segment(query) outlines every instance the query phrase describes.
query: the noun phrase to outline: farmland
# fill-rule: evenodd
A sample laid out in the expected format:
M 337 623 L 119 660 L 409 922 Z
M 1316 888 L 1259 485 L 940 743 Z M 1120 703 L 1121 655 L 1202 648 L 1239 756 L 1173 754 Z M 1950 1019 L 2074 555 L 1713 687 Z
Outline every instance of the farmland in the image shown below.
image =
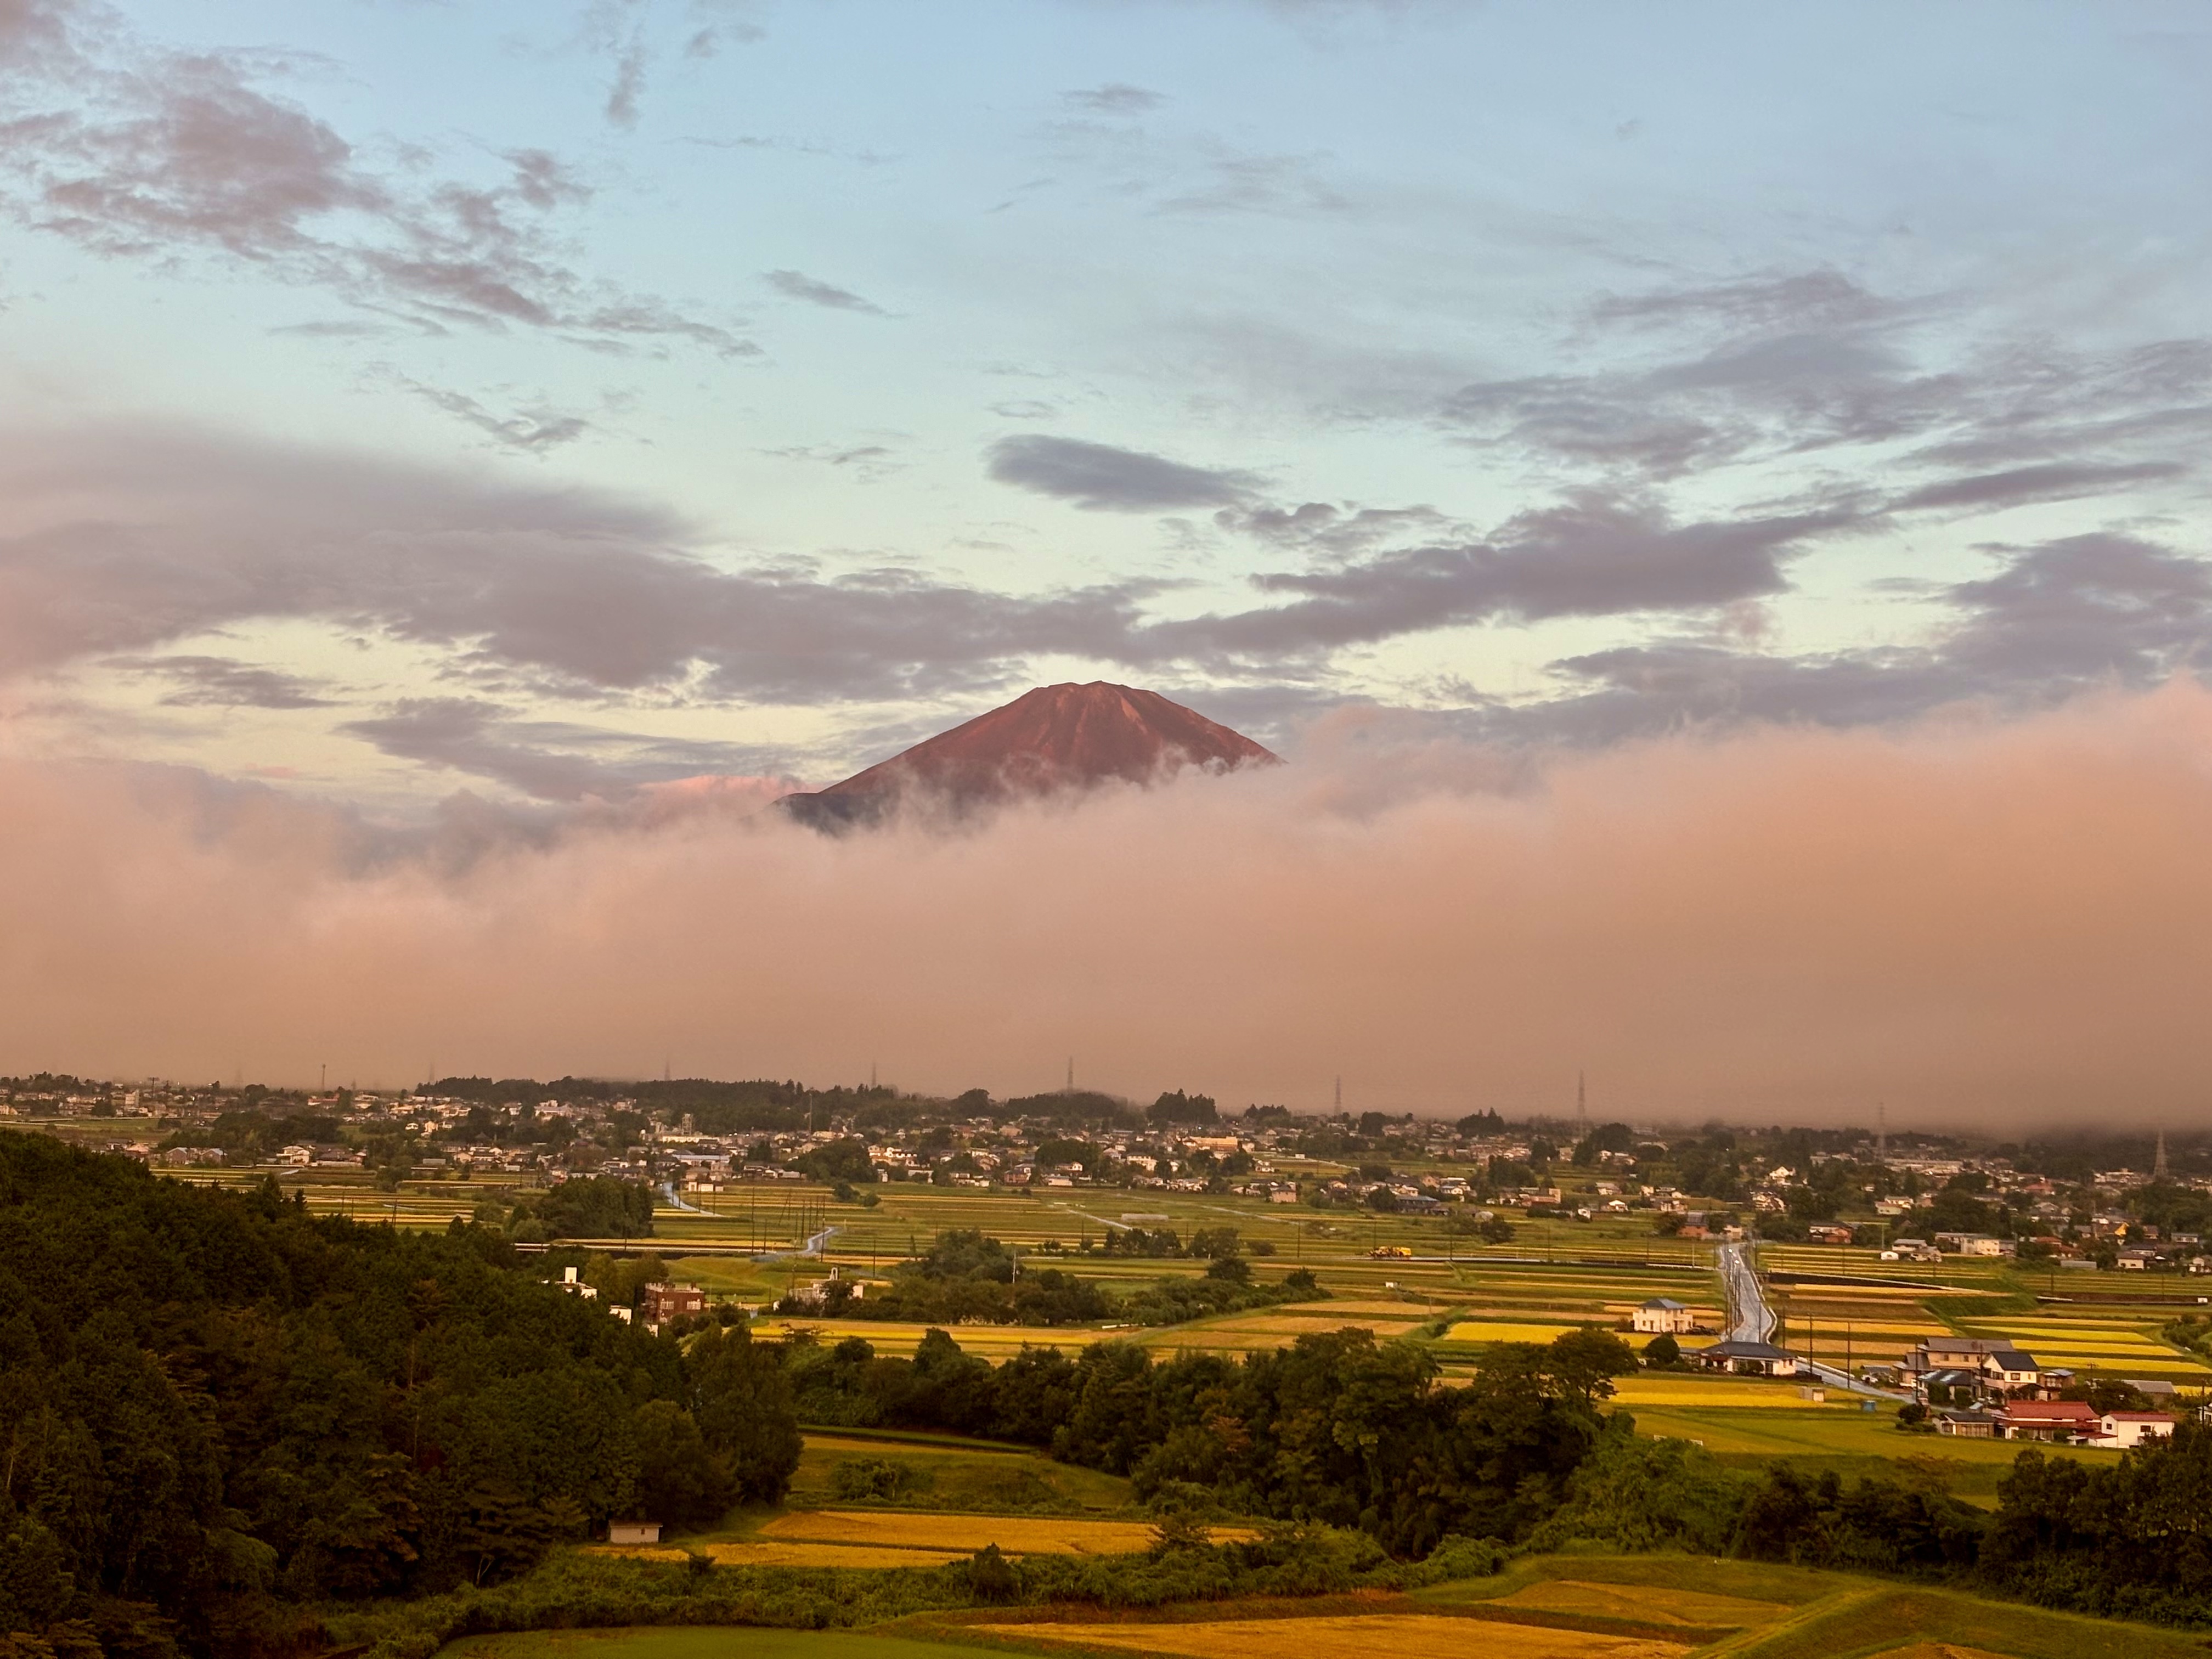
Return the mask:
M 1464 1378 L 1496 1343 L 1543 1342 L 1576 1328 L 1622 1328 L 1638 1302 L 1659 1295 L 1687 1304 L 1699 1328 L 1717 1334 L 1726 1320 L 1711 1245 L 1653 1237 L 1641 1216 L 1519 1222 L 1510 1245 L 1479 1246 L 1428 1217 L 1314 1211 L 1231 1196 L 1073 1188 L 1012 1194 L 891 1182 L 873 1188 L 873 1206 L 840 1202 L 819 1183 L 776 1181 L 696 1197 L 694 1211 L 659 1211 L 651 1243 L 605 1248 L 658 1253 L 672 1275 L 701 1285 L 711 1297 L 758 1308 L 831 1272 L 863 1281 L 880 1279 L 945 1231 L 969 1228 L 1005 1241 L 1028 1263 L 1053 1267 L 1121 1295 L 1204 1273 L 1205 1261 L 1104 1254 L 1106 1236 L 1127 1226 L 1238 1229 L 1255 1281 L 1267 1285 L 1302 1267 L 1316 1274 L 1326 1297 L 1161 1327 L 963 1325 L 952 1333 L 964 1351 L 997 1364 L 1031 1346 L 1072 1351 L 1103 1341 L 1133 1341 L 1159 1353 L 1249 1354 L 1286 1346 L 1307 1333 L 1352 1328 L 1426 1346 L 1447 1382 Z M 1950 1334 L 2008 1339 L 2027 1347 L 2045 1365 L 2197 1387 L 2212 1385 L 2212 1367 L 2160 1336 L 2163 1322 L 2198 1307 L 2193 1293 L 2135 1274 L 2067 1273 L 2061 1289 L 2075 1296 L 2172 1294 L 2165 1305 L 2049 1300 L 2051 1282 L 1997 1259 L 1948 1257 L 1937 1263 L 1882 1262 L 1873 1249 L 1771 1244 L 1759 1255 L 1784 1346 L 1832 1366 L 1893 1364 L 1918 1342 Z M 1619 1396 L 1644 1433 L 1689 1437 L 1730 1461 L 1781 1456 L 1814 1467 L 1863 1468 L 1925 1452 L 1927 1446 L 1838 1398 L 1815 1407 L 1790 1388 L 1680 1373 L 1625 1379 Z M 484 1188 L 460 1181 L 413 1181 L 386 1194 L 358 1178 L 286 1172 L 312 1208 L 432 1229 L 470 1212 Z M 762 1336 L 809 1334 L 824 1344 L 857 1336 L 886 1357 L 912 1355 L 928 1328 L 920 1322 L 768 1316 L 757 1327 Z M 1946 1442 L 1944 1453 L 1972 1468 L 2009 1458 L 2009 1449 Z M 819 1259 L 787 1253 L 825 1225 L 835 1230 Z M 244 1182 L 263 1172 L 225 1170 L 194 1177 Z M 1979 1502 L 1986 1482 L 1975 1474 L 1960 1490 Z M 1050 1480 L 1008 1486 L 1039 1497 Z
M 1356 1599 L 1194 1603 L 1130 1613 L 1071 1605 L 918 1613 L 868 1628 L 808 1631 L 697 1627 L 550 1631 L 466 1637 L 445 1649 L 447 1659 L 975 1659 L 982 1653 L 1162 1656 L 1162 1659 L 1242 1659 L 1249 1653 L 1293 1650 L 1320 1659 L 1397 1659 L 1407 1653 L 1473 1653 L 1512 1659 L 2179 1659 L 2203 1653 L 2202 1638 L 2154 1626 L 2087 1619 L 1936 1589 L 1785 1565 L 1669 1556 L 1576 1555 L 1527 1557 L 1494 1577 L 1449 1580 L 1407 1593 L 1370 1592 Z M 744 1559 L 715 1547 L 714 1559 L 735 1565 Z

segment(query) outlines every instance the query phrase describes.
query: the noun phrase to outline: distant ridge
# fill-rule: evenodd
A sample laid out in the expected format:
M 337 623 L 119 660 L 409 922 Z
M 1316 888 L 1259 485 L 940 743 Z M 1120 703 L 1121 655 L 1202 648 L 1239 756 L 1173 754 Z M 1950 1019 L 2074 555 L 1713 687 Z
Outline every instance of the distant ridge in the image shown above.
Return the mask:
M 1221 774 L 1249 764 L 1277 764 L 1280 758 L 1254 741 L 1152 691 L 1100 682 L 1043 686 L 819 792 L 792 794 L 777 804 L 793 817 L 818 829 L 838 830 L 881 822 L 907 804 L 960 814 L 1005 801 L 1038 798 L 1119 780 L 1146 785 L 1191 767 Z

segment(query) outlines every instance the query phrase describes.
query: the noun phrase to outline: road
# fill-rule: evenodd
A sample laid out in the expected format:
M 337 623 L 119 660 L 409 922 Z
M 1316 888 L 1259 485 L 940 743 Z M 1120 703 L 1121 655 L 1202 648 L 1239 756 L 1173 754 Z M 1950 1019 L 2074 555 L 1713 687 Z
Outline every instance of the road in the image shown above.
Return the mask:
M 1729 1309 L 1729 1340 L 1770 1342 L 1777 1321 L 1759 1281 L 1753 1247 L 1739 1243 L 1721 1245 L 1717 1259 Z M 1800 1376 L 1810 1374 L 1823 1382 L 1863 1395 L 1900 1401 L 1911 1398 L 1911 1395 L 1879 1388 L 1855 1378 L 1842 1369 L 1801 1355 L 1797 1361 Z

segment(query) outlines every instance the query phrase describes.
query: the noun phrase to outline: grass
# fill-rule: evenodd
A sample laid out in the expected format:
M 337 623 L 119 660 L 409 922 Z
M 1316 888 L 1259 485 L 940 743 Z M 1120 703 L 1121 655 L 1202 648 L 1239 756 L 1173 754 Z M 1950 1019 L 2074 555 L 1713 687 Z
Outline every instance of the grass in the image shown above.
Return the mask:
M 837 1496 L 835 1482 L 837 1465 L 857 1459 L 895 1463 L 912 1472 L 909 1486 L 895 1500 L 900 1507 L 936 1507 L 964 1511 L 1119 1511 L 1133 1503 L 1127 1480 L 1076 1465 L 1057 1463 L 1035 1452 L 896 1437 L 809 1432 L 788 1501 L 794 1508 L 830 1507 L 852 1501 Z

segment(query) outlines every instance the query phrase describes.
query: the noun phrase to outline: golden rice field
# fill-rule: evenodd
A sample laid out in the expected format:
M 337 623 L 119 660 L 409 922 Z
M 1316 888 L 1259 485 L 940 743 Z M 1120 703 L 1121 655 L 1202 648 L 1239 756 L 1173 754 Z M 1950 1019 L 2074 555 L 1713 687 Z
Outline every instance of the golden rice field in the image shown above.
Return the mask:
M 974 1552 L 878 1546 L 852 1546 L 813 1542 L 708 1542 L 690 1547 L 720 1565 L 746 1567 L 820 1567 L 872 1570 L 933 1567 L 970 1558 Z M 687 1559 L 687 1549 L 669 1547 L 593 1546 L 591 1553 L 678 1563 Z
M 1159 1624 L 1108 1623 L 1032 1623 L 970 1626 L 979 1633 L 1030 1641 L 1060 1642 L 1084 1648 L 1112 1648 L 1192 1659 L 1242 1659 L 1294 1646 L 1303 1659 L 1404 1659 L 1407 1654 L 1466 1654 L 1485 1659 L 1674 1659 L 1690 1650 L 1682 1644 L 1429 1614 L 1397 1614 Z
M 1790 1613 L 1786 1604 L 1713 1593 L 1647 1585 L 1607 1584 L 1564 1579 L 1538 1582 L 1485 1605 L 1703 1627 L 1741 1627 L 1770 1622 Z
M 1008 1553 L 1116 1554 L 1140 1552 L 1151 1547 L 1155 1528 L 1148 1522 L 971 1514 L 822 1510 L 780 1514 L 762 1528 L 757 1537 L 767 1541 L 869 1547 L 897 1550 L 933 1550 L 969 1554 L 994 1542 Z M 1245 1540 L 1258 1535 L 1249 1529 L 1224 1528 L 1212 1534 L 1219 1540 Z
M 1644 1373 L 1617 1379 L 1613 1403 L 1624 1406 L 1815 1409 L 1825 1408 L 1803 1396 L 1797 1383 L 1715 1377 L 1709 1379 L 1691 1376 Z M 1828 1387 L 1826 1409 L 1846 1405 L 1844 1391 Z
M 1446 1340 L 1453 1342 L 1480 1343 L 1523 1342 L 1546 1344 L 1560 1335 L 1583 1328 L 1578 1325 L 1498 1322 L 1466 1321 L 1454 1323 L 1446 1333 Z

